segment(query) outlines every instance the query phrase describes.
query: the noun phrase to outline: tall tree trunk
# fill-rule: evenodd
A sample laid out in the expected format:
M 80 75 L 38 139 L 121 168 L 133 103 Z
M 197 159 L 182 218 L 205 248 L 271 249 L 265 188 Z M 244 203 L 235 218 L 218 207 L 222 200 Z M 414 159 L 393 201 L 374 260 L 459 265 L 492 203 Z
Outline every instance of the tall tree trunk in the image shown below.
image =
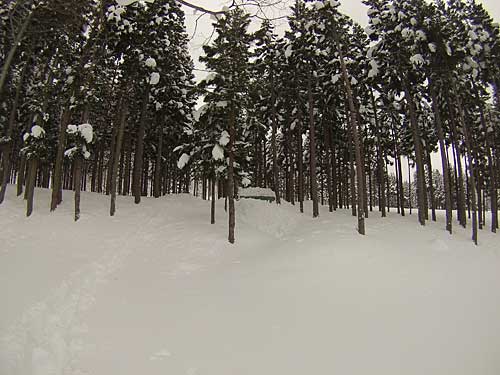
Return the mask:
M 466 150 L 469 170 L 469 176 L 470 182 L 469 186 L 470 192 L 472 215 L 472 239 L 475 245 L 479 244 L 478 243 L 478 224 L 476 195 L 475 188 L 476 188 L 475 167 L 472 155 L 472 139 L 469 130 L 468 125 L 465 120 L 464 111 L 461 100 L 456 90 L 456 88 L 454 85 L 454 91 L 455 99 L 457 106 L 458 110 L 459 120 L 463 130 L 467 151 Z
M 408 197 L 409 206 L 409 210 L 410 216 L 412 213 L 412 184 L 411 175 L 410 160 L 411 159 L 407 158 L 408 164 L 408 193 L 409 199 Z
M 80 217 L 80 211 L 81 189 L 81 185 L 82 167 L 83 161 L 81 155 L 76 155 L 74 161 L 74 173 L 73 177 L 74 183 L 74 221 L 77 221 Z
M 361 235 L 365 235 L 364 208 L 363 210 L 365 199 L 364 195 L 365 191 L 365 179 L 363 173 L 363 168 L 364 162 L 362 157 L 361 142 L 358 129 L 357 118 L 357 111 L 354 104 L 354 99 L 350 82 L 341 46 L 337 38 L 337 50 L 339 54 L 339 58 L 343 77 L 344 85 L 349 106 L 351 131 L 352 137 L 354 142 L 356 162 L 357 180 L 358 190 L 357 188 L 358 222 L 358 231 Z
M 157 124 L 158 128 L 158 143 L 156 159 L 156 164 L 154 182 L 154 192 L 153 196 L 156 198 L 160 197 L 161 193 L 161 182 L 162 162 L 163 140 L 163 128 L 159 120 Z
M 432 170 L 432 166 L 430 154 L 430 150 L 427 150 L 426 155 L 427 167 L 429 175 L 429 190 L 431 206 L 431 217 L 432 221 L 436 222 L 436 215 L 435 198 L 433 181 Z
M 116 210 L 117 176 L 119 157 L 121 151 L 127 115 L 128 115 L 128 105 L 124 100 L 121 105 L 120 118 L 118 127 L 117 138 L 115 144 L 115 150 L 111 150 L 114 154 L 112 170 L 111 177 L 110 192 L 111 196 L 110 205 L 110 216 L 114 216 Z
M 349 178 L 350 196 L 351 210 L 352 216 L 357 217 L 357 189 L 355 181 L 356 177 L 356 170 L 354 166 L 354 148 L 352 138 L 352 133 L 351 129 L 348 124 L 348 149 L 347 149 L 349 165 Z
M 465 228 L 467 220 L 466 216 L 464 184 L 462 164 L 462 158 L 459 146 L 458 132 L 456 128 L 455 110 L 454 109 L 450 102 L 448 102 L 450 120 L 450 124 L 452 139 L 452 143 L 454 152 L 453 156 L 454 156 L 455 171 L 458 173 L 456 177 L 457 187 L 457 205 L 458 219 L 461 226 Z
M 429 85 L 434 115 L 434 119 L 438 137 L 440 149 L 442 172 L 443 170 L 443 176 L 445 199 L 446 223 L 446 229 L 451 235 L 452 231 L 452 208 L 451 189 L 449 165 L 448 159 L 446 151 L 445 139 L 442 125 L 439 101 L 439 98 L 435 90 L 434 83 L 431 81 Z
M 64 151 L 66 136 L 66 130 L 70 120 L 71 116 L 71 111 L 69 107 L 68 107 L 63 110 L 61 118 L 58 141 L 58 145 L 57 150 L 54 170 L 53 175 L 52 191 L 51 200 L 50 210 L 53 212 L 62 201 L 62 183 L 63 161 Z
M 34 192 L 36 180 L 38 165 L 38 158 L 34 157 L 28 160 L 29 167 L 28 174 L 27 188 L 26 186 L 27 195 L 26 200 L 27 198 L 27 207 L 26 216 L 28 217 L 32 214 L 33 210 L 34 196 Z
M 290 201 L 292 205 L 295 205 L 295 166 L 294 153 L 292 149 L 292 145 L 291 138 L 292 137 L 291 130 L 286 131 L 286 141 L 288 145 L 289 155 L 289 168 L 290 184 L 289 182 L 290 188 Z M 289 125 L 286 129 L 290 129 Z
M 333 199 L 332 176 L 331 155 L 331 130 L 330 125 L 328 122 L 324 128 L 324 137 L 325 137 L 324 141 L 325 149 L 325 164 L 326 170 L 327 186 L 328 200 L 329 212 L 333 212 L 333 208 L 334 204 Z
M 18 170 L 18 174 L 16 183 L 17 185 L 17 196 L 21 196 L 23 193 L 23 187 L 25 183 L 26 175 L 26 171 L 27 161 L 25 156 L 21 154 Z
M 410 121 L 415 152 L 415 156 L 417 175 L 417 193 L 418 217 L 420 225 L 425 225 L 425 194 L 426 190 L 425 183 L 425 175 L 421 137 L 418 127 L 415 105 L 413 98 L 411 95 L 409 86 L 405 79 L 404 84 L 404 90 L 410 116 Z
M 5 133 L 5 135 L 9 140 L 7 145 L 3 152 L 2 159 L 2 164 L 3 174 L 1 183 L 0 196 L 0 204 L 3 203 L 5 196 L 9 180 L 12 161 L 11 156 L 13 149 L 13 142 L 12 136 L 17 116 L 17 111 L 22 87 L 29 63 L 30 62 L 26 62 L 22 70 L 21 75 L 19 79 L 16 87 L 16 91 L 9 117 L 9 119 Z
M 215 173 L 213 173 L 211 181 L 211 224 L 215 224 L 215 220 L 216 198 L 215 190 L 216 186 L 216 181 L 217 179 Z
M 380 126 L 378 118 L 377 108 L 373 92 L 370 88 L 370 93 L 372 106 L 374 114 L 375 128 L 376 137 L 377 145 L 377 161 L 378 159 L 377 168 L 377 176 L 378 182 L 382 188 L 380 190 L 379 208 L 381 209 L 381 216 L 386 218 L 386 211 L 385 204 L 386 206 L 385 189 L 383 189 L 384 184 L 384 165 L 383 150 L 380 132 Z
M 125 161 L 125 167 L 123 187 L 122 194 L 127 196 L 130 192 L 130 185 L 131 163 L 132 156 L 131 145 L 131 135 L 128 133 L 127 139 L 125 147 L 126 149 L 125 154 L 126 152 Z
M 279 174 L 277 152 L 277 142 L 276 138 L 277 134 L 277 110 L 276 106 L 277 104 L 275 86 L 274 77 L 274 73 L 272 73 L 271 84 L 272 86 L 271 91 L 272 99 L 271 97 L 272 107 L 272 134 L 271 143 L 272 147 L 273 169 L 273 182 L 275 194 L 276 202 L 278 205 L 281 204 L 280 195 L 280 187 Z
M 228 182 L 227 180 L 228 191 L 227 193 L 228 197 L 229 215 L 228 213 L 229 226 L 228 241 L 233 245 L 235 241 L 235 198 L 234 194 L 235 190 L 234 171 L 234 148 L 236 139 L 236 133 L 235 128 L 236 124 L 236 115 L 234 105 L 232 102 L 229 116 L 229 130 L 230 138 L 228 146 L 229 165 L 228 166 Z
M 312 75 L 313 74 L 309 73 L 308 82 L 308 103 L 310 134 L 309 132 L 310 160 L 310 179 L 311 191 L 313 207 L 313 218 L 319 217 L 318 187 L 316 172 L 317 167 L 316 148 L 316 137 L 314 113 L 314 103 L 312 89 Z
M 405 216 L 405 198 L 404 194 L 403 173 L 402 166 L 401 157 L 398 153 L 397 155 L 397 177 L 396 175 L 397 181 L 397 191 L 398 201 L 400 205 L 400 210 L 401 216 Z M 409 183 L 409 202 L 411 199 L 411 186 Z
M 490 173 L 489 184 L 490 207 L 491 213 L 491 231 L 495 234 L 498 227 L 498 205 L 497 182 L 497 172 L 494 163 L 494 158 L 492 155 L 494 151 L 494 138 L 493 134 L 487 134 L 485 147 L 488 163 L 489 175 Z M 486 122 L 483 106 L 481 104 L 479 107 L 481 124 L 484 129 L 488 129 Z M 496 97 L 497 101 L 497 105 L 500 107 L 497 87 L 494 84 L 494 93 Z
M 144 94 L 142 103 L 141 114 L 139 123 L 139 127 L 137 135 L 136 144 L 136 148 L 134 158 L 134 163 L 133 178 L 132 187 L 134 198 L 134 203 L 139 204 L 141 200 L 141 190 L 142 185 L 141 182 L 141 178 L 143 170 L 144 154 L 144 139 L 147 116 L 147 111 L 149 99 L 150 86 L 147 84 Z
M 304 211 L 304 182 L 303 159 L 303 151 L 302 128 L 302 111 L 300 99 L 298 104 L 299 106 L 298 115 L 297 122 L 298 120 L 297 129 L 297 152 L 298 174 L 298 197 L 300 208 L 300 212 L 303 213 Z

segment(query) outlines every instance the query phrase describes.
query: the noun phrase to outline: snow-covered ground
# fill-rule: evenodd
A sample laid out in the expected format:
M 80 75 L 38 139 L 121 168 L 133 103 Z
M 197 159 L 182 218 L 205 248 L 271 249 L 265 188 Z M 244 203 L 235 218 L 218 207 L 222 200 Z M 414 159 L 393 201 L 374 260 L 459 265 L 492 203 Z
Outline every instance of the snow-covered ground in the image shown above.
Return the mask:
M 14 197 L 11 190 L 7 200 L 0 208 L 0 374 L 143 375 L 310 375 L 329 374 L 356 375 L 498 375 L 500 371 L 500 238 L 482 230 L 479 248 L 471 244 L 469 230 L 458 229 L 452 238 L 442 228 L 442 222 L 420 227 L 415 216 L 402 218 L 393 213 L 384 221 L 374 212 L 367 222 L 367 237 L 356 235 L 355 220 L 346 209 L 332 214 L 323 209 L 320 218 L 312 219 L 309 214 L 300 215 L 295 207 L 248 199 L 237 202 L 237 245 L 229 245 L 226 240 L 226 220 L 222 201 L 218 202 L 217 225 L 209 225 L 209 203 L 187 195 L 144 200 L 139 207 L 129 198 L 119 197 L 117 216 L 108 217 L 108 197 L 86 193 L 82 195 L 82 218 L 77 224 L 72 221 L 72 193 L 65 192 L 65 204 L 54 213 L 48 214 L 49 192 L 37 189 L 34 215 L 25 219 L 23 200 Z

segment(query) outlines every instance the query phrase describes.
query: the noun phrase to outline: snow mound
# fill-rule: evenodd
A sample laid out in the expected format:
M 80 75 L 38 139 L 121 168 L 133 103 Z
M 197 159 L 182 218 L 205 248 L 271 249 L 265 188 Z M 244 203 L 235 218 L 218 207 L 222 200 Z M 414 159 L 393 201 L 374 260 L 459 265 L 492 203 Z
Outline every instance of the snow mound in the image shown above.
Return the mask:
M 276 238 L 282 239 L 292 232 L 300 223 L 301 217 L 291 205 L 287 203 L 283 203 L 280 205 L 271 202 L 253 199 L 240 199 L 236 207 L 237 221 L 243 226 L 253 227 L 264 233 Z

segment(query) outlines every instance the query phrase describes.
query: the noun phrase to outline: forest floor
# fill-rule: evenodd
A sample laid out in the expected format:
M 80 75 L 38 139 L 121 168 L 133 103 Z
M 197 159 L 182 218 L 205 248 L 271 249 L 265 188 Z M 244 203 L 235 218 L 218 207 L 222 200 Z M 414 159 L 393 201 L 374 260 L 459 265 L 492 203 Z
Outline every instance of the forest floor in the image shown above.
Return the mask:
M 499 375 L 500 367 L 500 240 L 486 229 L 480 232 L 480 246 L 472 245 L 469 230 L 458 228 L 451 238 L 444 230 L 441 212 L 439 222 L 420 227 L 415 214 L 402 218 L 392 211 L 385 220 L 375 211 L 367 221 L 367 237 L 356 234 L 356 220 L 347 209 L 331 213 L 323 208 L 320 217 L 312 220 L 309 205 L 301 216 L 290 204 L 277 205 L 255 200 L 237 201 L 236 246 L 226 243 L 227 225 L 222 200 L 218 202 L 217 224 L 209 225 L 209 202 L 187 195 L 145 199 L 135 206 L 130 198 L 118 197 L 116 217 L 108 217 L 109 197 L 88 193 L 82 194 L 82 216 L 78 223 L 72 221 L 72 192 L 64 192 L 65 203 L 53 213 L 48 213 L 49 191 L 37 189 L 34 215 L 24 218 L 24 201 L 14 196 L 12 187 L 6 201 L 0 208 L 0 374 L 5 375 L 247 375 L 314 375 L 327 374 L 360 375 Z

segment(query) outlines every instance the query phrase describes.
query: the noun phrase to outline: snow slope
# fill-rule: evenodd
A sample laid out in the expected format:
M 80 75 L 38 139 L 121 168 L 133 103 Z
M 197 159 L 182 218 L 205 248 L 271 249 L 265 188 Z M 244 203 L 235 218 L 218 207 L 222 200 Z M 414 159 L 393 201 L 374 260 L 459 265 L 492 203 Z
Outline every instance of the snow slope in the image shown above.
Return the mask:
M 237 202 L 237 244 L 233 247 L 226 242 L 226 220 L 222 201 L 218 202 L 217 225 L 209 225 L 209 203 L 187 195 L 144 200 L 138 207 L 129 198 L 118 197 L 116 217 L 108 217 L 108 197 L 87 193 L 82 194 L 82 219 L 73 223 L 71 193 L 65 192 L 66 203 L 54 213 L 48 214 L 49 192 L 37 189 L 34 215 L 26 220 L 22 201 L 11 194 L 0 208 L 0 375 L 54 374 L 91 375 L 183 374 L 192 375 L 366 374 L 395 375 L 496 375 L 500 373 L 500 251 L 498 237 L 485 231 L 480 233 L 480 247 L 473 247 L 467 231 L 457 228 L 452 238 L 442 228 L 442 222 L 421 228 L 414 216 L 402 218 L 393 213 L 382 221 L 375 212 L 367 221 L 367 237 L 356 235 L 354 218 L 342 210 L 332 214 L 323 209 L 318 220 L 298 213 L 296 207 L 246 199 Z

